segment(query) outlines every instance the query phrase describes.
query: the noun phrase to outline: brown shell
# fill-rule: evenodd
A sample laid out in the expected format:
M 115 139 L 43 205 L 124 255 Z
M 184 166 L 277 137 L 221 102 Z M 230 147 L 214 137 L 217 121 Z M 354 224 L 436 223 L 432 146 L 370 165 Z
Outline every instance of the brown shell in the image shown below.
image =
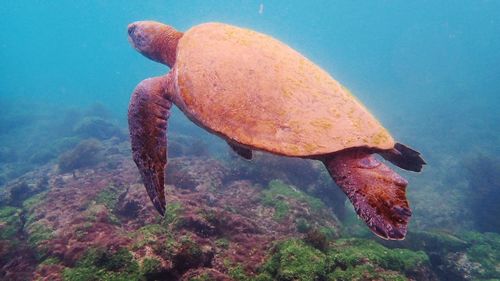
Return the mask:
M 207 23 L 194 27 L 185 33 L 179 42 L 175 67 L 177 82 L 178 105 L 189 118 L 201 126 L 229 140 L 242 144 L 247 147 L 290 156 L 309 156 L 335 152 L 343 149 L 362 146 L 383 149 L 388 149 L 394 147 L 394 141 L 387 131 L 351 93 L 322 69 L 296 51 L 281 42 L 266 35 L 250 30 L 219 23 Z

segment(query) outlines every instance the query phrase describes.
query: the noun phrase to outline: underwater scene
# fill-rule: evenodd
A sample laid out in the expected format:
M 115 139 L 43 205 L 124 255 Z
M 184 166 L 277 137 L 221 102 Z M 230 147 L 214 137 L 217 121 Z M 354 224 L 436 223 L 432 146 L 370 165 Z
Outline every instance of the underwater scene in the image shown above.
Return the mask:
M 0 9 L 0 280 L 60 280 L 71 281 L 122 280 L 247 281 L 412 280 L 500 280 L 500 0 L 423 1 L 251 0 L 232 1 L 110 0 L 69 1 L 3 0 Z

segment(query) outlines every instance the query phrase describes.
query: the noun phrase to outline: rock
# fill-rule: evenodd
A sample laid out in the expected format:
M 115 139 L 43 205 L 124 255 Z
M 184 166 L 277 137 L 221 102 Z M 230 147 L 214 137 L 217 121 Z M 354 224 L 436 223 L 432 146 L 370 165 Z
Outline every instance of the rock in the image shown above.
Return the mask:
M 110 139 L 108 138 L 117 137 L 122 139 L 126 138 L 126 134 L 119 127 L 108 121 L 102 118 L 98 117 L 86 117 L 81 121 L 75 125 L 74 129 L 74 133 L 84 138 L 93 138 L 101 140 Z
M 6 263 L 0 263 L 0 280 L 19 281 L 30 280 L 36 265 L 37 261 L 36 257 L 32 253 L 29 248 L 23 247 L 15 247 L 15 255 L 11 255 Z
M 178 158 L 174 158 L 169 161 L 166 171 L 166 183 L 176 186 L 177 188 L 195 190 L 213 190 L 221 187 L 223 183 L 224 179 L 227 174 L 227 170 L 219 161 L 210 158 L 186 157 L 180 157 Z
M 248 161 L 236 155 L 230 159 L 228 166 L 231 170 L 231 177 L 239 180 L 246 179 L 261 184 L 265 184 L 274 179 L 280 179 L 288 183 L 305 187 L 314 182 L 318 179 L 319 175 L 312 162 L 314 161 L 297 158 L 282 157 L 260 152 L 254 151 L 252 161 Z
M 174 269 L 180 273 L 183 273 L 190 269 L 195 268 L 202 267 L 210 267 L 212 262 L 214 255 L 213 249 L 207 245 L 200 245 L 188 237 L 183 237 L 180 243 L 180 247 L 178 248 L 176 253 L 173 257 L 173 265 Z
M 120 141 L 117 137 L 98 142 L 100 160 L 89 164 L 78 163 L 79 159 L 89 156 L 76 148 L 70 151 L 73 164 L 67 165 L 66 173 L 61 173 L 48 164 L 9 183 L 0 202 L 14 202 L 19 206 L 21 234 L 17 243 L 26 247 L 35 258 L 27 264 L 12 263 L 3 271 L 14 272 L 22 270 L 17 266 L 25 266 L 37 278 L 41 280 L 82 278 L 88 280 L 114 279 L 137 280 L 187 280 L 191 277 L 210 278 L 217 280 L 241 280 L 256 275 L 276 241 L 294 237 L 303 237 L 295 222 L 299 218 L 308 221 L 310 228 L 338 230 L 338 223 L 329 210 L 307 195 L 299 188 L 275 181 L 262 187 L 256 179 L 246 180 L 235 180 L 225 162 L 206 156 L 200 157 L 192 156 L 171 158 L 167 170 L 167 211 L 163 219 L 155 210 L 140 179 L 138 171 L 129 154 L 129 143 Z M 89 262 L 90 249 L 101 249 L 114 255 L 124 249 L 129 252 L 123 256 L 128 265 L 114 266 L 115 262 Z M 276 206 L 264 204 L 265 198 L 285 203 L 289 209 L 285 220 L 275 219 Z M 10 261 L 20 247 L 16 246 L 0 252 Z M 100 261 L 116 260 L 110 256 L 101 255 Z M 51 264 L 41 265 L 42 260 L 48 260 Z
M 50 187 L 48 181 L 49 177 L 52 173 L 48 167 L 44 167 L 36 171 L 27 173 L 24 175 L 12 181 L 8 182 L 2 190 L 0 190 L 0 206 L 5 205 L 15 206 L 19 207 L 22 206 L 25 200 L 45 191 Z
M 185 157 L 206 157 L 209 155 L 208 146 L 204 141 L 199 138 L 194 138 L 190 136 L 178 134 L 169 135 L 168 144 L 169 149 L 168 154 L 170 158 Z
M 500 253 L 498 249 L 500 246 L 500 235 L 493 233 L 483 233 L 471 232 L 463 233 L 457 236 L 448 233 L 436 232 L 410 232 L 405 240 L 396 242 L 380 241 L 385 245 L 392 248 L 408 248 L 416 251 L 418 250 L 425 251 L 429 258 L 432 271 L 442 280 L 478 280 L 500 278 Z M 426 272 L 414 272 L 419 276 Z
M 211 268 L 200 268 L 196 269 L 192 269 L 185 273 L 182 278 L 181 281 L 203 280 L 220 281 L 233 281 L 235 280 L 229 277 L 229 276 Z
M 344 203 L 347 198 L 341 190 L 335 185 L 321 161 L 309 160 L 297 158 L 282 157 L 260 152 L 254 152 L 252 161 L 247 161 L 238 156 L 231 158 L 227 165 L 230 169 L 230 173 L 227 180 L 240 180 L 245 179 L 261 185 L 265 186 L 272 180 L 278 179 L 287 184 L 293 185 L 310 195 L 320 198 L 325 204 L 333 209 L 337 217 L 343 219 L 345 211 L 345 207 Z
M 65 267 L 59 264 L 41 263 L 36 269 L 34 273 L 33 280 L 46 281 L 63 281 L 63 277 L 61 273 L 63 272 L 64 268 Z M 57 260 L 55 260 L 52 262 L 57 262 Z
M 143 185 L 141 184 L 134 184 L 129 186 L 127 190 L 119 199 L 118 203 L 116 207 L 116 213 L 120 216 L 127 220 L 140 222 L 139 223 L 140 226 L 147 224 L 154 223 L 155 219 L 157 215 L 156 211 L 152 205 Z
M 476 263 L 470 261 L 466 253 L 460 252 L 455 253 L 451 253 L 447 254 L 443 260 L 444 264 L 442 266 L 442 271 L 445 272 L 446 280 L 466 281 L 471 280 L 477 280 L 473 278 L 473 272 L 480 270 L 480 264 Z
M 389 241 L 377 238 L 377 241 L 387 247 L 392 248 L 403 248 L 415 250 L 422 250 L 428 253 L 453 252 L 463 251 L 470 245 L 464 240 L 451 234 L 443 232 L 415 231 L 410 231 L 404 240 L 398 241 Z
M 90 167 L 97 165 L 102 158 L 102 153 L 103 147 L 101 142 L 95 139 L 82 140 L 74 149 L 73 149 L 62 154 L 59 158 L 58 164 L 60 172 L 70 172 L 78 169 Z
M 219 230 L 213 225 L 201 216 L 193 214 L 181 215 L 176 222 L 176 228 L 180 228 L 189 230 L 193 232 L 202 237 L 207 237 L 215 235 Z
M 400 249 L 390 250 L 372 241 L 360 239 L 342 239 L 332 242 L 321 251 L 297 239 L 289 239 L 277 244 L 256 279 L 265 280 L 373 280 L 404 280 L 411 276 L 421 278 L 416 280 L 426 280 L 433 281 L 437 279 L 430 269 L 427 256 L 423 253 Z

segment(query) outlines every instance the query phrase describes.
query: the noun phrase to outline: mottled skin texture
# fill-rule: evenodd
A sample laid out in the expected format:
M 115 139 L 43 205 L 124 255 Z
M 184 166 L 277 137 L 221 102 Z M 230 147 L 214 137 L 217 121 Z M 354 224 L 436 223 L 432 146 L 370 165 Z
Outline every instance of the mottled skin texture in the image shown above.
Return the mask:
M 170 67 L 174 66 L 176 59 L 176 49 L 178 44 L 178 40 L 184 35 L 172 28 L 164 28 L 164 25 L 159 25 L 154 22 L 148 21 L 144 21 L 140 26 L 131 24 L 128 29 L 129 38 L 132 40 L 131 43 L 137 50 L 147 57 L 157 62 L 163 63 Z
M 286 45 L 266 35 L 249 30 L 218 23 L 203 24 L 192 28 L 184 34 L 164 24 L 148 21 L 129 24 L 129 38 L 134 48 L 147 57 L 171 67 L 171 71 L 165 76 L 147 79 L 140 83 L 134 91 L 129 108 L 129 123 L 133 155 L 153 204 L 162 215 L 165 211 L 164 172 L 167 162 L 166 139 L 167 121 L 172 103 L 184 112 L 188 118 L 201 127 L 225 139 L 235 152 L 247 159 L 252 159 L 252 150 L 260 150 L 282 155 L 314 159 L 322 161 L 339 187 L 345 192 L 353 204 L 357 213 L 377 236 L 387 239 L 403 239 L 407 231 L 407 225 L 411 212 L 404 192 L 408 182 L 373 157 L 372 153 L 378 153 L 394 164 L 408 170 L 419 171 L 425 163 L 418 152 L 394 141 L 390 135 L 359 101 L 346 89 L 319 67 Z
M 404 238 L 407 231 L 406 226 L 411 215 L 411 211 L 405 195 L 406 189 L 408 182 L 385 165 L 376 159 L 369 150 L 359 149 L 349 150 L 342 153 L 337 153 L 326 159 L 324 162 L 333 179 L 343 190 L 353 204 L 357 213 L 376 234 L 383 238 L 400 239 Z
M 149 195 L 154 205 L 162 215 L 165 211 L 164 175 L 167 159 L 167 140 L 166 133 L 168 125 L 167 121 L 170 114 L 170 109 L 172 105 L 171 101 L 165 97 L 165 84 L 163 79 L 159 78 L 153 78 L 142 81 L 135 89 L 130 102 L 128 116 L 132 150 L 134 160 L 138 167 Z

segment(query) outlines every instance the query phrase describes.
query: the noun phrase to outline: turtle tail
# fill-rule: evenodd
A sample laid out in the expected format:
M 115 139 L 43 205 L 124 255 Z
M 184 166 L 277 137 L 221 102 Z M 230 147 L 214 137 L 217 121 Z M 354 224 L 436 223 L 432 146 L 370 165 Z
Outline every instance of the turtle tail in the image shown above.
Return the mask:
M 389 161 L 395 165 L 403 169 L 416 172 L 420 172 L 426 163 L 419 152 L 412 149 L 400 143 L 396 143 L 393 149 L 379 153 L 383 158 Z

